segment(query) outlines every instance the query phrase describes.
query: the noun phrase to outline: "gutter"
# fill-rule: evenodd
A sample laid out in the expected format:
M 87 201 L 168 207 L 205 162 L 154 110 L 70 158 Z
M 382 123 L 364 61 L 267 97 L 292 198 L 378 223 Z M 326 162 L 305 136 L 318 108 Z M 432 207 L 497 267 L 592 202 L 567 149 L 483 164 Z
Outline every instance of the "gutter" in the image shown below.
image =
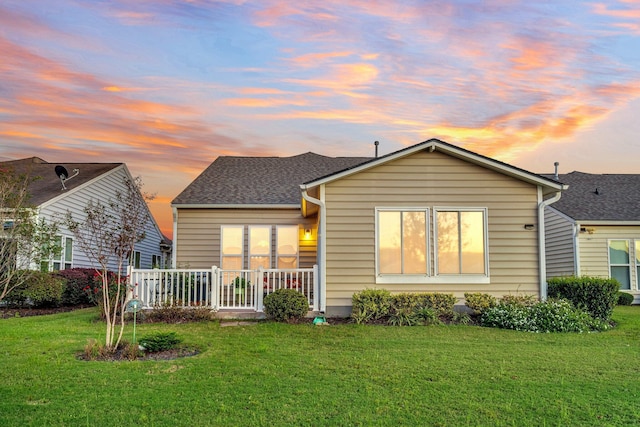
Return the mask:
M 553 196 L 540 202 L 538 206 L 538 233 L 539 255 L 540 293 L 540 297 L 543 301 L 547 299 L 546 261 L 545 236 L 544 208 L 558 201 L 561 197 L 561 191 L 557 191 Z
M 311 203 L 319 206 L 319 213 L 320 217 L 318 231 L 318 262 L 319 280 L 317 280 L 318 286 L 318 294 L 320 295 L 318 308 L 320 312 L 324 312 L 326 308 L 326 244 L 325 236 L 326 230 L 326 206 L 323 200 L 314 198 L 308 194 L 308 187 L 304 184 L 300 186 L 302 198 Z M 321 185 L 320 190 L 321 198 L 323 197 L 324 187 Z

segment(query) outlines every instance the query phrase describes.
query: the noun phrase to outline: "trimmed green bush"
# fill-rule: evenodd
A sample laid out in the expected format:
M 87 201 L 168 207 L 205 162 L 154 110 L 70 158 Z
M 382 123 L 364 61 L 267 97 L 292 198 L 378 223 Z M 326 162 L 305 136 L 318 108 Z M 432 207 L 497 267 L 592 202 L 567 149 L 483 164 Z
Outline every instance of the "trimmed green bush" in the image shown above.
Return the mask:
M 306 297 L 301 293 L 293 289 L 278 289 L 264 298 L 264 309 L 266 316 L 277 321 L 287 321 L 298 320 L 306 316 L 309 310 L 309 303 Z
M 480 314 L 489 308 L 493 307 L 497 305 L 497 299 L 490 294 L 482 293 L 464 293 L 465 301 L 465 305 L 471 309 L 475 315 Z
M 533 332 L 587 332 L 595 330 L 599 331 L 609 329 L 610 325 L 606 322 L 599 319 L 594 319 L 585 311 L 575 308 L 570 301 L 561 299 L 557 300 L 549 299 L 532 305 L 510 302 L 500 302 L 497 306 L 489 308 L 482 313 L 481 318 L 482 326 Z
M 587 311 L 593 318 L 608 321 L 611 317 L 614 308 L 618 300 L 619 283 L 614 279 L 601 278 L 583 276 L 579 277 L 561 277 L 548 279 L 548 298 L 562 298 L 571 301 L 575 307 Z
M 389 291 L 384 289 L 366 289 L 362 291 L 354 293 L 352 297 L 352 318 L 358 323 L 365 323 L 384 319 L 389 316 L 392 303 L 391 295 Z
M 618 305 L 624 305 L 628 306 L 632 305 L 632 304 L 634 300 L 634 295 L 631 294 L 626 292 L 618 292 L 617 306 Z
M 139 344 L 143 347 L 149 352 L 158 352 L 172 349 L 176 347 L 181 341 L 177 336 L 175 332 L 168 332 L 164 333 L 157 333 L 150 335 L 144 336 L 139 340 Z
M 47 272 L 31 271 L 27 280 L 12 290 L 5 299 L 9 305 L 17 306 L 50 307 L 56 307 L 61 304 L 64 287 L 64 281 Z
M 526 294 L 519 294 L 515 295 L 509 294 L 507 295 L 503 295 L 501 301 L 502 303 L 523 306 L 533 306 L 539 301 L 537 297 L 538 296 Z

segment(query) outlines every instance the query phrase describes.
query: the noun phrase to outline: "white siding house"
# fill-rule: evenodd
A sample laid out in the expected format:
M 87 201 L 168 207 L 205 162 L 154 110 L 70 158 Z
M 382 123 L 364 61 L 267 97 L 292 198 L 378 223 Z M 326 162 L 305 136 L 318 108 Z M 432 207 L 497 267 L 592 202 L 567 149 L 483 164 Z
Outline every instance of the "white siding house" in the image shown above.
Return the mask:
M 56 165 L 35 157 L 25 159 L 0 163 L 0 165 L 11 168 L 17 173 L 25 173 L 37 178 L 29 187 L 30 204 L 36 208 L 38 216 L 49 222 L 55 221 L 61 223 L 69 212 L 77 222 L 85 217 L 84 209 L 90 201 L 99 202 L 106 206 L 115 199 L 117 192 L 125 193 L 125 179 L 133 179 L 125 163 L 66 163 L 62 165 L 69 173 L 70 178 L 62 182 L 55 172 Z M 154 262 L 161 267 L 170 256 L 170 247 L 169 240 L 163 236 L 151 213 L 147 210 L 148 218 L 144 239 L 135 245 L 135 252 L 132 257 L 132 263 L 137 263 L 140 268 L 152 268 Z M 58 270 L 72 268 L 98 268 L 74 240 L 73 235 L 64 225 L 59 225 L 60 242 L 62 249 L 60 256 L 49 260 L 48 270 Z M 115 270 L 117 267 L 114 260 L 108 268 Z M 74 170 L 78 170 L 78 175 L 72 176 Z M 48 262 L 43 259 L 43 267 Z

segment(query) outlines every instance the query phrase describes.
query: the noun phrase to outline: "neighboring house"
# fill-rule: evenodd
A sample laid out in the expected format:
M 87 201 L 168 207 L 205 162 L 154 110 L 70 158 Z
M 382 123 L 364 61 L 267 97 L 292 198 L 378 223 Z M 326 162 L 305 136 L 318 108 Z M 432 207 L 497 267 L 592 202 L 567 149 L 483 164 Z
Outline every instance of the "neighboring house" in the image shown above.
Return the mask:
M 421 143 L 378 158 L 333 158 L 311 153 L 290 157 L 219 157 L 172 202 L 174 213 L 174 265 L 205 269 L 215 264 L 223 269 L 292 268 L 318 266 L 319 309 L 331 316 L 350 315 L 353 293 L 369 288 L 385 288 L 392 292 L 449 292 L 461 300 L 466 292 L 483 292 L 498 296 L 520 293 L 546 297 L 544 254 L 544 207 L 558 199 L 565 186 L 555 180 L 526 171 L 435 139 Z
M 37 157 L 1 162 L 0 167 L 9 167 L 17 173 L 24 173 L 37 178 L 29 187 L 30 198 L 28 203 L 36 208 L 39 217 L 49 221 L 62 222 L 69 211 L 77 221 L 82 218 L 84 209 L 90 200 L 98 201 L 108 206 L 109 200 L 115 200 L 117 192 L 125 193 L 124 178 L 132 179 L 130 173 L 124 163 L 71 163 L 59 164 L 49 163 Z M 136 244 L 131 259 L 131 264 L 138 267 L 145 268 L 164 266 L 171 253 L 171 241 L 163 236 L 150 212 L 144 240 Z M 75 241 L 72 233 L 62 225 L 59 228 L 61 252 L 55 259 L 43 260 L 41 268 L 49 271 L 83 267 L 91 268 L 95 267 Z M 62 182 L 55 169 L 60 166 L 64 167 L 70 178 Z M 117 265 L 113 264 L 110 268 L 115 269 Z M 77 169 L 77 175 L 73 176 Z
M 632 293 L 635 297 L 634 303 L 640 303 L 640 174 L 591 174 L 579 172 L 558 175 L 558 180 L 570 186 L 557 203 L 547 208 L 546 219 L 546 239 L 547 277 L 578 275 L 615 278 L 621 283 L 621 290 Z

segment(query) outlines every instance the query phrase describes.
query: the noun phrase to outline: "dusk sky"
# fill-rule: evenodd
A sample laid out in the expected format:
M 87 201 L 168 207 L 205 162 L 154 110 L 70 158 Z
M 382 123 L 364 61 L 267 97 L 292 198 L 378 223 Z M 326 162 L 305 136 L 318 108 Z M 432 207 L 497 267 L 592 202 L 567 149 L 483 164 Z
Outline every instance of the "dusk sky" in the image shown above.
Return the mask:
M 170 202 L 219 155 L 288 156 L 310 151 L 327 156 L 373 156 L 375 139 L 383 155 L 433 137 L 534 172 L 553 172 L 553 161 L 560 161 L 560 172 L 640 173 L 640 0 L 600 1 L 394 1 L 350 0 L 295 1 L 121 0 L 117 1 L 47 0 L 0 0 L 0 161 L 36 156 L 53 163 L 76 162 L 122 162 L 145 182 L 144 191 L 157 195 L 150 207 L 164 234 L 172 236 Z

